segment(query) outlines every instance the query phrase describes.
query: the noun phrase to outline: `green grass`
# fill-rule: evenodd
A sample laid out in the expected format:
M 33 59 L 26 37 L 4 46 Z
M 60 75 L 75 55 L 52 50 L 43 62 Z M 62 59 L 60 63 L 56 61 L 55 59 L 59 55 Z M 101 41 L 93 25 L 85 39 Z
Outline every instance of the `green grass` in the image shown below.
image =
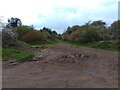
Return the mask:
M 108 41 L 104 41 L 102 42 L 98 42 L 94 44 L 89 45 L 89 47 L 93 48 L 97 48 L 102 49 L 116 51 L 120 51 L 120 42 L 112 42 Z
M 42 49 L 46 49 L 47 47 L 47 45 L 31 45 L 31 48 L 38 48 L 42 50 Z
M 80 46 L 80 43 L 79 42 L 67 41 L 60 41 L 60 43 L 67 44 L 75 45 L 76 46 Z
M 37 48 L 46 49 L 47 47 L 47 45 L 53 45 L 61 42 L 58 40 L 49 40 L 45 43 L 41 43 L 43 44 L 38 43 L 30 45 L 32 49 L 33 48 Z
M 14 59 L 18 59 L 19 60 L 29 58 L 34 56 L 34 53 L 30 52 L 22 52 L 12 48 L 3 48 L 2 51 L 2 58 L 3 60 Z
M 57 41 L 59 40 L 56 40 L 52 41 L 47 41 L 46 43 L 42 44 L 38 44 L 30 45 L 32 49 L 33 48 L 38 48 L 42 50 L 48 48 L 48 45 L 53 45 L 61 42 Z
M 61 40 L 52 40 L 50 41 L 51 40 L 47 41 L 48 46 L 49 45 L 53 45 L 61 42 L 59 41 Z
M 110 42 L 112 41 L 106 41 L 93 43 L 89 43 L 83 44 L 78 42 L 68 41 L 59 41 L 62 43 L 68 44 L 76 46 L 80 46 L 89 48 L 93 48 L 106 50 L 115 51 L 120 51 L 120 42 L 114 41 Z
M 31 45 L 31 47 L 35 48 L 39 48 L 44 49 L 48 47 L 45 45 L 52 45 L 60 43 L 74 45 L 75 46 L 79 46 L 83 47 L 92 48 L 100 49 L 114 51 L 120 51 L 120 40 L 119 42 L 115 41 L 105 41 L 93 43 L 86 43 L 84 44 L 79 42 L 69 41 L 57 40 L 49 41 L 51 40 L 47 41 L 46 43 L 38 44 L 36 43 L 35 45 Z
M 36 42 L 28 43 L 29 45 L 34 46 L 47 45 L 51 45 L 59 43 L 59 40 L 46 40 L 48 41 L 44 41 L 38 42 L 40 41 Z
M 41 45 L 46 44 L 46 41 L 40 41 L 42 42 L 38 41 L 36 42 L 31 42 L 27 44 L 32 45 Z

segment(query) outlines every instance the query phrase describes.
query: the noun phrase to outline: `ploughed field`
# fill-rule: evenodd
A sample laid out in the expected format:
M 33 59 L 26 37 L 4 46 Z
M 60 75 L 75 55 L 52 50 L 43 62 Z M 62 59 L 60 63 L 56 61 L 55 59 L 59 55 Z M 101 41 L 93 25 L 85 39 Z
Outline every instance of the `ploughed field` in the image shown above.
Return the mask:
M 3 88 L 118 88 L 118 52 L 114 51 L 108 51 L 96 49 L 73 46 L 66 44 L 55 44 L 57 45 L 52 45 L 47 48 L 43 50 L 37 50 L 40 48 L 36 48 L 36 55 L 35 60 L 27 61 L 23 63 L 18 63 L 11 60 L 5 61 L 3 61 Z

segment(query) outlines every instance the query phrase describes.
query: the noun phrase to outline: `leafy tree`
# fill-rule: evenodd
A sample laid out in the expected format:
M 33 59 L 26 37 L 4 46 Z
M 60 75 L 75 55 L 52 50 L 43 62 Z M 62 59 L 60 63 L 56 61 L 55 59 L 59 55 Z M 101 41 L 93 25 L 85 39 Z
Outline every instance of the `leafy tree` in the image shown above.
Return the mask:
M 18 26 L 22 26 L 22 23 L 20 19 L 19 18 L 15 18 L 11 17 L 13 18 L 8 19 L 8 23 L 6 27 L 9 27 L 7 28 L 12 27 L 13 28 Z
M 75 25 L 71 27 L 68 27 L 66 32 L 69 34 L 70 34 L 80 28 L 79 27 L 78 25 Z
M 109 30 L 112 35 L 113 39 L 118 40 L 119 39 L 120 41 L 120 20 L 116 20 L 118 21 L 115 21 L 111 24 L 110 29 L 111 30 Z M 110 36 L 111 36 L 111 35 L 110 34 Z
M 57 32 L 56 31 L 52 31 L 53 34 L 57 35 Z
M 96 26 L 98 26 L 105 27 L 106 23 L 101 20 L 97 20 L 99 21 L 95 21 L 91 23 L 91 25 Z
M 58 34 L 57 37 L 57 39 L 61 40 L 62 38 L 62 34 Z
M 45 27 L 43 27 L 43 29 L 40 29 L 40 32 L 45 32 L 45 33 L 49 33 L 47 34 L 48 35 L 48 39 L 53 40 L 57 39 L 57 32 L 56 31 L 53 31 L 50 29 Z M 49 34 L 49 35 L 48 34 Z
M 72 28 L 70 27 L 68 27 L 66 31 L 66 33 L 70 34 L 71 32 L 72 34 Z
M 120 20 L 116 20 L 118 21 L 114 21 L 111 25 L 111 27 L 110 27 L 112 31 L 119 31 L 120 33 Z

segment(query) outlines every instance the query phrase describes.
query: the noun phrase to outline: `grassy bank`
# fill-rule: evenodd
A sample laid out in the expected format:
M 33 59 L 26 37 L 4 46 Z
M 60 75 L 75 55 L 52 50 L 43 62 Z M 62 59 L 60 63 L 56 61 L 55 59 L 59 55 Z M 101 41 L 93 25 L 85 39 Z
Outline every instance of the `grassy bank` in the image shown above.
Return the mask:
M 18 60 L 30 58 L 34 56 L 34 54 L 31 50 L 31 52 L 20 51 L 15 48 L 10 47 L 12 48 L 7 48 L 3 47 L 5 48 L 0 48 L 0 52 L 1 50 L 0 54 L 2 54 L 2 57 L 1 56 L 0 58 L 2 58 L 2 61 L 3 60 L 16 59 Z M 42 49 L 46 49 L 47 47 L 47 45 L 51 45 L 59 43 L 59 41 L 55 40 L 54 41 L 40 42 L 36 42 L 24 45 L 26 47 L 36 48 L 40 48 L 42 51 Z M 22 43 L 24 43 L 23 41 Z
M 92 48 L 96 48 L 108 50 L 115 51 L 120 51 L 120 42 L 116 42 L 106 41 L 102 41 L 104 42 L 99 42 L 89 45 L 88 46 Z
M 16 59 L 20 60 L 23 59 L 29 58 L 34 56 L 34 53 L 30 52 L 22 52 L 18 50 L 11 48 L 2 48 L 2 58 L 3 60 Z
M 61 43 L 70 44 L 72 45 L 85 47 L 92 48 L 101 49 L 113 51 L 120 51 L 120 42 L 114 41 L 104 41 L 93 43 L 83 44 L 78 42 L 66 41 L 60 41 Z

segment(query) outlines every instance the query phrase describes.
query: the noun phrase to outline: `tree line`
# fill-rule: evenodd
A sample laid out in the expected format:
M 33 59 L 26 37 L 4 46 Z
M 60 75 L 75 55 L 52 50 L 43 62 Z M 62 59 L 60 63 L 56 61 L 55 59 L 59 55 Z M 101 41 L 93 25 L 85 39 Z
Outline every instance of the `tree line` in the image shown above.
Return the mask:
M 71 27 L 68 27 L 67 30 L 64 31 L 63 34 L 58 34 L 56 31 L 46 27 L 41 28 L 43 29 L 37 30 L 32 26 L 34 25 L 29 26 L 25 25 L 22 25 L 22 23 L 20 19 L 18 18 L 10 18 L 12 19 L 8 19 L 8 23 L 4 28 L 2 31 L 3 33 L 3 45 L 6 45 L 12 41 L 12 44 L 14 40 L 16 41 L 17 40 L 25 42 L 31 44 L 39 44 L 46 43 L 46 42 L 58 40 L 71 41 L 82 43 L 93 43 L 101 41 L 110 40 L 117 40 L 119 39 L 120 31 L 120 20 L 115 21 L 109 26 L 106 25 L 106 22 L 104 22 L 101 20 L 99 20 L 91 22 L 86 23 L 83 25 L 75 25 Z M 10 34 L 5 32 L 4 33 L 4 29 L 11 29 L 11 33 L 12 31 L 15 35 L 15 39 L 14 39 L 12 39 Z

